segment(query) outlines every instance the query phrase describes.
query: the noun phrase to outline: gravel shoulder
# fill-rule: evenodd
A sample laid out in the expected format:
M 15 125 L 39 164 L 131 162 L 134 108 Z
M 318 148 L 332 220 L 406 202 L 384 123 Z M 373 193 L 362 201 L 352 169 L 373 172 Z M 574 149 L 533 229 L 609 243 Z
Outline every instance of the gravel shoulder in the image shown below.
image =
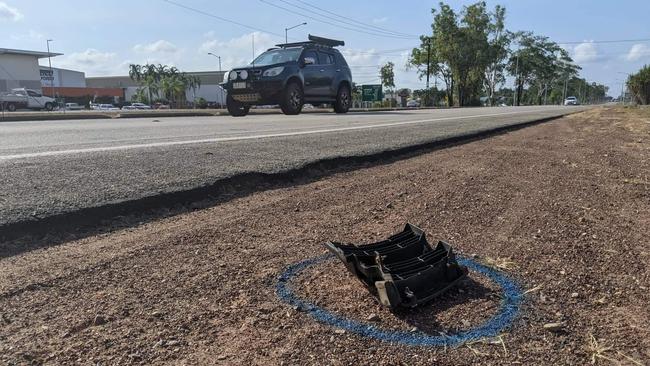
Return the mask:
M 566 364 L 612 363 L 646 365 L 650 359 L 650 127 L 650 116 L 628 108 L 598 108 L 532 127 L 388 164 L 333 175 L 316 182 L 252 194 L 223 204 L 126 229 L 0 259 L 0 364 L 168 364 L 339 365 L 375 363 L 379 365 Z M 371 242 L 400 230 L 406 221 L 424 228 L 431 240 L 447 240 L 458 252 L 501 270 L 527 291 L 517 322 L 499 337 L 453 348 L 415 347 L 372 340 L 316 322 L 308 313 L 282 303 L 274 293 L 278 275 L 289 265 L 325 253 L 322 243 L 328 240 Z M 478 274 L 470 272 L 471 279 L 428 306 L 395 314 L 383 309 L 339 263 L 331 261 L 311 268 L 295 279 L 295 292 L 326 309 L 385 329 L 421 331 L 428 334 L 451 333 L 476 326 L 496 312 L 500 302 L 500 289 Z

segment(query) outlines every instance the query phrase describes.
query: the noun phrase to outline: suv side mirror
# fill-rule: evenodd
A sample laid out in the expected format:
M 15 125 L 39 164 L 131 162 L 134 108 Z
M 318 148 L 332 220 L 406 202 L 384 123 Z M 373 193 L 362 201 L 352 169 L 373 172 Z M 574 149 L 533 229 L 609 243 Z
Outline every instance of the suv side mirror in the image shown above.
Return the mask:
M 303 60 L 303 64 L 306 65 L 312 65 L 316 63 L 314 58 L 312 57 L 305 57 Z

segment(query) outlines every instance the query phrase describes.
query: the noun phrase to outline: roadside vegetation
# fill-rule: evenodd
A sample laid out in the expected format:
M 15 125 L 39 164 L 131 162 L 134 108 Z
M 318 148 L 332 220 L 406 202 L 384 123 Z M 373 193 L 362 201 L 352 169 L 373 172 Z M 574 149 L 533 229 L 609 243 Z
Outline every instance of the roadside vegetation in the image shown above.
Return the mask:
M 177 108 L 185 106 L 186 102 L 186 90 L 191 90 L 194 95 L 197 89 L 201 87 L 201 82 L 199 78 L 179 71 L 176 67 L 159 64 L 160 65 L 148 64 L 142 65 L 132 64 L 129 67 L 129 77 L 141 85 L 133 96 L 132 101 L 148 104 L 158 102 L 170 105 Z
M 627 85 L 634 101 L 639 104 L 646 105 L 650 104 L 650 65 L 646 65 L 640 70 L 636 73 L 629 76 L 627 83 Z
M 492 12 L 488 10 L 486 3 L 481 1 L 465 7 L 459 13 L 442 1 L 433 11 L 432 34 L 420 36 L 420 46 L 413 49 L 406 66 L 416 69 L 420 78 L 440 79 L 444 85 L 441 96 L 437 86 L 417 93 L 425 96 L 425 105 L 439 104 L 440 100 L 449 106 L 498 105 L 502 104 L 527 105 L 561 104 L 566 96 L 573 95 L 586 103 L 600 102 L 606 97 L 607 86 L 589 82 L 579 77 L 580 66 L 576 65 L 566 50 L 547 37 L 527 32 L 513 32 L 505 28 L 506 7 L 497 5 Z M 515 80 L 516 90 L 501 90 L 508 76 Z

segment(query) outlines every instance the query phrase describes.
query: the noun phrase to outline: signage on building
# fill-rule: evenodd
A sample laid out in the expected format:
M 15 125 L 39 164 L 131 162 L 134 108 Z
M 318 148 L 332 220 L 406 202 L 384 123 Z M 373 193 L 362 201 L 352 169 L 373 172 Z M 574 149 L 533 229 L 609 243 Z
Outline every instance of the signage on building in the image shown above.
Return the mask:
M 48 68 L 41 68 L 40 70 L 41 86 L 47 87 L 54 86 L 56 87 L 59 86 L 58 74 L 55 70 L 51 70 Z
M 383 98 L 382 86 L 380 85 L 362 85 L 362 101 L 372 102 L 377 101 L 381 101 Z

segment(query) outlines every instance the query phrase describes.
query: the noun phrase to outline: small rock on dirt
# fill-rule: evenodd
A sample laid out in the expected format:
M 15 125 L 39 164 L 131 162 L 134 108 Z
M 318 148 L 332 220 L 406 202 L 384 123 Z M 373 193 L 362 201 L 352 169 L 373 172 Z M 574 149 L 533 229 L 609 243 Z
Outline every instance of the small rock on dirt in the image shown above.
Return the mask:
M 368 321 L 379 321 L 380 319 L 378 315 L 373 313 L 374 314 L 370 314 L 367 318 Z
M 543 325 L 543 328 L 551 332 L 559 332 L 563 330 L 566 326 L 566 322 L 556 322 L 554 323 L 548 323 Z

